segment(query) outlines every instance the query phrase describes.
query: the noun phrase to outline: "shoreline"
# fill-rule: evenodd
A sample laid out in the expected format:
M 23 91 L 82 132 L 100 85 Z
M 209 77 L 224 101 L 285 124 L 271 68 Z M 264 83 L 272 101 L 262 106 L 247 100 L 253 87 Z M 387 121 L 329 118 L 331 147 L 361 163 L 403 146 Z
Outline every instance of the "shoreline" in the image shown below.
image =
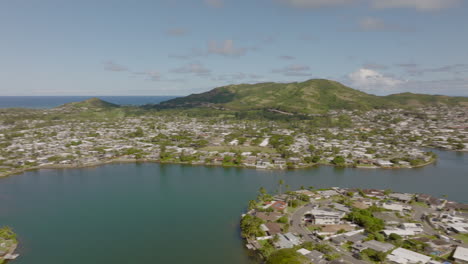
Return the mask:
M 255 166 L 235 165 L 210 164 L 200 163 L 174 162 L 167 162 L 151 159 L 116 159 L 88 164 L 56 164 L 32 167 L 19 169 L 8 172 L 0 173 L 0 178 L 4 178 L 24 173 L 30 171 L 34 171 L 44 169 L 77 169 L 97 167 L 111 164 L 140 163 L 176 164 L 182 165 L 215 167 L 234 168 L 240 168 L 260 170 L 282 171 L 289 170 L 299 170 L 322 166 L 327 166 L 345 169 L 351 168 L 358 169 L 383 169 L 387 170 L 406 169 L 415 169 L 427 166 L 436 162 L 438 158 L 434 158 L 424 164 L 408 167 L 381 167 L 377 166 L 371 167 L 361 167 L 353 165 L 349 166 L 339 166 L 327 163 L 317 163 L 306 166 L 291 168 L 283 167 L 285 168 L 256 168 Z

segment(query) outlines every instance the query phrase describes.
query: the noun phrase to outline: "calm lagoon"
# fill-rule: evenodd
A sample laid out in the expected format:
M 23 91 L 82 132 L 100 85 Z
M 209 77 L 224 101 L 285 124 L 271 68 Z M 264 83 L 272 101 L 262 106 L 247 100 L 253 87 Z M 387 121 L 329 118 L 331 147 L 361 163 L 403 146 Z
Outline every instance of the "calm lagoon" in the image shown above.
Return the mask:
M 141 263 L 211 263 L 240 264 L 255 263 L 248 256 L 239 234 L 239 221 L 241 213 L 245 211 L 248 201 L 255 198 L 259 187 L 263 186 L 273 193 L 280 178 L 292 189 L 297 189 L 301 186 L 378 188 L 404 192 L 420 192 L 438 196 L 447 195 L 450 200 L 468 203 L 468 154 L 436 151 L 439 156 L 438 162 L 423 168 L 391 170 L 375 169 L 342 169 L 327 167 L 288 171 L 267 171 L 233 168 L 175 165 L 163 165 L 151 163 L 137 164 L 113 164 L 93 168 L 58 170 L 39 170 L 0 179 L 0 225 L 8 225 L 14 228 L 20 239 L 19 258 L 12 263 L 22 264 L 39 263 L 55 264 L 110 263 L 114 264 Z

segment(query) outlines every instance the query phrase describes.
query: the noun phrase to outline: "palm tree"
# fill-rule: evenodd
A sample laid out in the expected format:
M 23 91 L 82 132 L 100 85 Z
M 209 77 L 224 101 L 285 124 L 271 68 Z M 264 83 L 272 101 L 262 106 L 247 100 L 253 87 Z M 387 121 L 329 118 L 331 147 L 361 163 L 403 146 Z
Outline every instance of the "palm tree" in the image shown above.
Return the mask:
M 280 189 L 279 193 L 281 196 L 282 192 L 282 185 L 284 184 L 284 180 L 280 179 L 278 183 L 279 187 L 279 191 Z

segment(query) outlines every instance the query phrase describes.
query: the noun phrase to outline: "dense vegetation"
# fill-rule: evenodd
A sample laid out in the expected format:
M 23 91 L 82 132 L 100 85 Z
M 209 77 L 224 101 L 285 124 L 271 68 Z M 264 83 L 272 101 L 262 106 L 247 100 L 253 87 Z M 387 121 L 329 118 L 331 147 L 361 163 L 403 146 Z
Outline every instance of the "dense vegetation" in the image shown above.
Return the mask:
M 300 253 L 296 252 L 296 249 L 292 248 L 290 249 L 281 249 L 274 252 L 269 256 L 266 263 L 269 264 L 299 264 L 306 263 L 308 262 L 307 258 L 301 255 Z
M 243 111 L 267 110 L 271 112 L 280 113 L 287 117 L 293 114 L 305 114 L 324 113 L 330 110 L 368 110 L 382 108 L 402 107 L 443 104 L 452 105 L 468 104 L 468 98 L 413 94 L 408 93 L 386 96 L 374 96 L 345 86 L 338 82 L 322 79 L 313 79 L 304 82 L 282 83 L 265 83 L 232 85 L 216 88 L 207 92 L 174 99 L 162 103 L 154 107 L 162 109 L 186 107 L 184 108 L 205 107 L 224 110 Z
M 349 221 L 351 221 L 363 227 L 370 233 L 381 231 L 384 227 L 384 222 L 380 219 L 373 216 L 373 212 L 377 211 L 378 209 L 377 207 L 373 206 L 367 209 L 353 209 L 352 212 L 347 215 L 346 218 Z

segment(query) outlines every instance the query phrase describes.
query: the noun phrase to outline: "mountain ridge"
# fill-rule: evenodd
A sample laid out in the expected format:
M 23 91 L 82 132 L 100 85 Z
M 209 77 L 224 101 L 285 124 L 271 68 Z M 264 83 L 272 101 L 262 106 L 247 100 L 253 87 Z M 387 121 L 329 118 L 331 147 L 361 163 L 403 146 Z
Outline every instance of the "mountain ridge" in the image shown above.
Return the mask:
M 167 108 L 179 108 L 212 107 L 238 111 L 249 110 L 274 109 L 287 112 L 298 113 L 322 113 L 331 110 L 366 110 L 388 108 L 400 108 L 416 106 L 441 105 L 468 105 L 468 97 L 453 97 L 441 95 L 434 95 L 407 93 L 402 93 L 383 96 L 372 95 L 346 86 L 338 82 L 325 79 L 313 79 L 302 82 L 282 83 L 267 82 L 263 83 L 230 85 L 219 87 L 206 92 L 176 98 L 162 102 L 154 107 L 162 109 Z

